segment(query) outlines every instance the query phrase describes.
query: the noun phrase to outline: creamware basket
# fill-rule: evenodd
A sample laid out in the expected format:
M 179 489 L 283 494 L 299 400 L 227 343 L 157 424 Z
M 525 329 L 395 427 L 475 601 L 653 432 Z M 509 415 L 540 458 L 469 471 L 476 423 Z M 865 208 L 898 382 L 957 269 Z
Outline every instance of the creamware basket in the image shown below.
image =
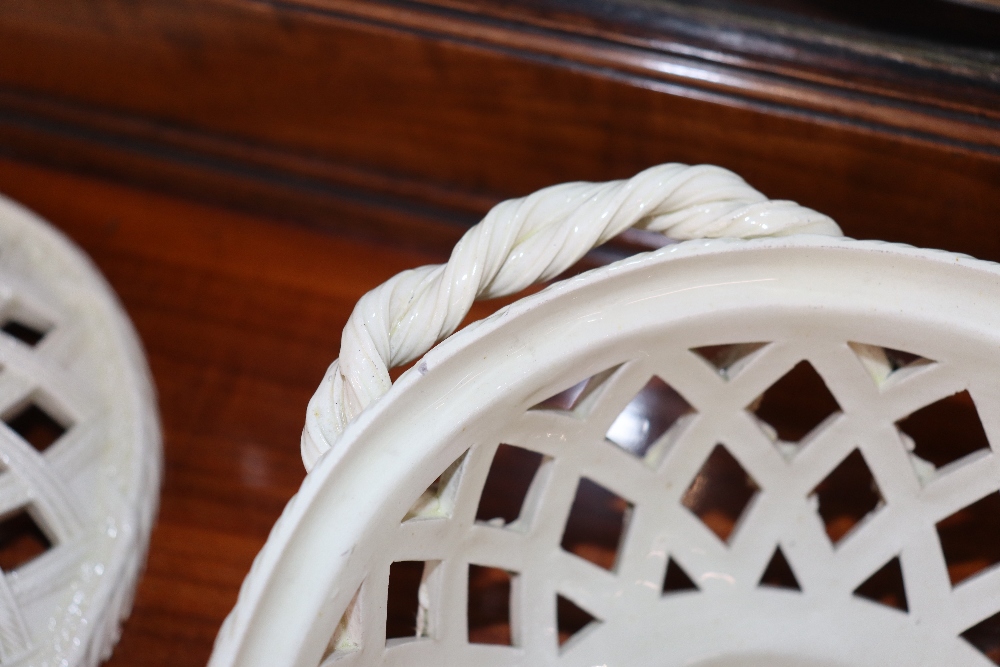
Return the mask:
M 135 585 L 144 560 L 157 504 L 162 454 L 155 398 L 144 354 L 128 318 L 102 276 L 78 248 L 41 219 L 10 200 L 0 197 L 0 571 L 0 664 L 39 667 L 92 667 L 108 657 L 118 638 L 123 617 L 130 611 Z
M 301 452 L 311 471 L 275 526 L 216 641 L 212 667 L 510 666 L 887 667 L 992 665 L 1000 659 L 1000 458 L 1000 266 L 953 253 L 843 238 L 832 219 L 792 203 L 770 201 L 729 171 L 707 166 L 662 165 L 622 182 L 563 184 L 498 206 L 461 240 L 448 264 L 405 272 L 362 298 L 345 331 L 340 354 L 309 405 Z M 513 293 L 562 273 L 592 247 L 631 227 L 662 233 L 677 243 L 563 280 L 453 334 L 474 299 Z M 418 359 L 393 385 L 387 369 Z

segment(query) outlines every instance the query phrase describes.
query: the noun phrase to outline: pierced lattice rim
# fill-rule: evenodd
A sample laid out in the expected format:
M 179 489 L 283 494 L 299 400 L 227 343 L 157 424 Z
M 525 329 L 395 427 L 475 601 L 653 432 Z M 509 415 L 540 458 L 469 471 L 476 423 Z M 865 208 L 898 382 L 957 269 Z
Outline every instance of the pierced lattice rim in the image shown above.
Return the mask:
M 135 587 L 144 561 L 157 508 L 162 459 L 160 427 L 151 377 L 138 336 L 118 300 L 100 272 L 74 244 L 32 212 L 6 198 L 0 197 L 0 281 L 13 280 L 15 288 L 30 293 L 77 327 L 79 355 L 88 355 L 102 377 L 89 379 L 70 369 L 73 358 L 40 360 L 38 367 L 63 365 L 59 372 L 90 390 L 97 410 L 76 426 L 103 433 L 106 450 L 98 481 L 103 515 L 94 516 L 90 507 L 81 513 L 87 517 L 72 538 L 73 551 L 64 556 L 62 566 L 73 565 L 73 573 L 51 571 L 52 578 L 67 581 L 67 609 L 52 611 L 51 628 L 28 628 L 32 637 L 30 651 L 19 659 L 35 664 L 39 660 L 68 665 L 95 665 L 108 658 L 120 634 L 120 625 L 130 611 Z M 41 382 L 53 381 L 47 375 Z
M 877 304 L 872 295 L 892 293 L 907 307 L 944 326 L 955 326 L 989 339 L 1000 329 L 1000 266 L 957 254 L 886 243 L 802 236 L 782 239 L 690 241 L 592 271 L 518 302 L 440 344 L 346 429 L 340 445 L 307 477 L 298 495 L 290 502 L 244 584 L 239 603 L 219 635 L 211 665 L 292 664 L 313 667 L 319 663 L 330 627 L 319 627 L 314 618 L 338 618 L 357 589 L 347 571 L 356 567 L 367 526 L 376 524 L 390 497 L 399 502 L 400 484 L 411 472 L 429 466 L 438 472 L 451 462 L 440 454 L 446 437 L 431 439 L 418 427 L 420 409 L 435 409 L 434 422 L 466 425 L 485 414 L 500 390 L 489 384 L 506 374 L 510 391 L 530 369 L 523 366 L 512 372 L 510 359 L 538 329 L 560 318 L 569 322 L 593 293 L 626 295 L 631 300 L 648 299 L 650 305 L 708 288 L 772 288 L 785 283 L 798 291 L 797 306 L 815 308 L 817 295 L 803 289 L 803 275 L 812 286 L 825 285 L 825 297 L 854 309 Z M 654 273 L 670 286 L 654 293 L 642 292 Z M 473 404 L 455 404 L 455 395 L 464 391 L 466 398 L 474 385 Z M 574 346 L 574 338 L 560 328 L 560 345 Z M 420 441 L 439 449 L 421 450 Z

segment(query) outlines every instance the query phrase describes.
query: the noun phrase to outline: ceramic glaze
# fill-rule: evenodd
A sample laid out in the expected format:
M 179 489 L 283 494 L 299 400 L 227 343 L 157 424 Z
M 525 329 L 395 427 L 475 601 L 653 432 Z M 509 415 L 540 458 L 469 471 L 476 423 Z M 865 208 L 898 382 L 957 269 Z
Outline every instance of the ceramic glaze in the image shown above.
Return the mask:
M 344 427 L 372 401 L 385 394 L 391 384 L 388 369 L 412 361 L 455 330 L 475 300 L 517 293 L 530 285 L 557 277 L 590 250 L 626 229 L 635 228 L 660 233 L 672 239 L 773 237 L 804 233 L 841 236 L 841 230 L 829 217 L 789 201 L 771 201 L 728 170 L 708 165 L 667 164 L 653 167 L 627 180 L 604 183 L 569 183 L 543 189 L 525 198 L 502 202 L 460 239 L 446 265 L 422 267 L 399 274 L 361 298 L 345 328 L 339 358 L 333 362 L 310 403 L 300 448 L 307 469 L 337 442 Z
M 6 559 L 0 579 L 0 664 L 60 667 L 91 667 L 109 656 L 131 605 L 134 588 L 145 555 L 157 502 L 161 461 L 160 432 L 151 381 L 138 339 L 116 298 L 90 261 L 66 239 L 33 214 L 0 197 L 0 382 L 0 531 L 3 535 L 0 557 Z M 35 539 L 37 550 L 26 552 L 17 547 Z
M 697 667 L 768 666 L 987 666 L 993 664 L 969 631 L 1000 612 L 1000 569 L 987 565 L 970 576 L 960 572 L 948 538 L 949 521 L 1000 490 L 1000 466 L 992 449 L 1000 442 L 1000 389 L 995 382 L 1000 358 L 1000 266 L 959 255 L 892 244 L 810 235 L 783 238 L 691 240 L 591 271 L 547 288 L 446 339 L 354 418 L 309 474 L 272 532 L 218 638 L 211 665 L 326 667 L 460 664 Z M 910 416 L 957 395 L 966 397 L 987 438 L 978 450 L 957 442 L 931 454 L 900 425 Z M 768 393 L 803 367 L 813 373 L 834 407 L 801 432 L 789 435 L 767 419 Z M 484 515 L 492 471 L 514 450 L 536 462 L 511 516 Z M 502 633 L 485 634 L 471 621 L 476 572 L 493 572 L 506 587 Z M 415 624 L 407 637 L 391 628 L 390 572 L 409 562 L 423 571 L 413 597 Z M 719 484 L 744 493 L 732 514 L 721 518 L 704 501 Z M 596 550 L 577 531 L 613 515 L 613 542 Z M 896 571 L 900 581 L 899 598 L 867 593 L 872 578 Z M 867 497 L 871 504 L 849 517 L 830 510 Z M 845 465 L 862 473 L 862 487 L 842 487 Z M 584 511 L 588 497 L 606 498 L 610 514 Z M 569 609 L 584 622 L 567 623 Z

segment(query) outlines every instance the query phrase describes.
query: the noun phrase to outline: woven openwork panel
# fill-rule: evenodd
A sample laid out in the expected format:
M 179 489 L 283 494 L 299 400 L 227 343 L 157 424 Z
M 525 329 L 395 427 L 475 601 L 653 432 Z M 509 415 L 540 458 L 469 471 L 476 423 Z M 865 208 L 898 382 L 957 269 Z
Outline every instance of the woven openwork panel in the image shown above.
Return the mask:
M 353 632 L 350 613 L 333 640 L 329 660 L 339 664 L 394 664 L 466 658 L 491 664 L 616 663 L 628 637 L 653 631 L 673 665 L 695 658 L 706 643 L 767 655 L 768 645 L 754 646 L 755 629 L 738 620 L 750 613 L 763 625 L 784 624 L 789 634 L 803 630 L 799 614 L 817 604 L 809 634 L 790 641 L 839 642 L 844 624 L 876 624 L 862 633 L 875 642 L 883 631 L 905 635 L 922 657 L 934 646 L 941 664 L 975 664 L 976 624 L 1000 610 L 999 548 L 971 540 L 996 538 L 1000 518 L 980 503 L 1000 504 L 1000 478 L 986 436 L 1000 442 L 996 372 L 972 350 L 928 344 L 913 324 L 888 341 L 850 323 L 827 322 L 796 336 L 799 318 L 777 316 L 746 339 L 723 344 L 709 332 L 739 330 L 737 323 L 714 317 L 710 325 L 674 327 L 663 338 L 623 353 L 609 368 L 569 386 L 551 385 L 552 397 L 524 411 L 493 441 L 474 444 L 440 475 L 402 520 L 394 546 L 370 569 L 350 612 L 373 615 Z M 936 432 L 908 432 L 907 418 L 942 404 L 955 420 Z M 401 562 L 419 562 L 417 586 L 391 585 L 390 574 Z M 966 632 L 973 644 L 953 639 Z
M 433 349 L 345 433 L 343 447 L 322 460 L 279 521 L 242 593 L 257 606 L 237 607 L 219 641 L 244 631 L 238 665 L 279 658 L 297 665 L 621 665 L 991 665 L 997 659 L 996 626 L 1000 623 L 999 470 L 994 448 L 1000 441 L 999 343 L 995 304 L 1000 297 L 1000 270 L 969 258 L 884 244 L 806 238 L 775 241 L 691 243 L 589 274 L 521 301 Z
M 38 219 L 5 200 L 0 200 L 0 568 L 0 664 L 89 665 L 108 655 L 117 637 L 120 620 L 131 604 L 131 594 L 144 554 L 156 502 L 160 457 L 156 413 L 145 364 L 134 333 L 105 283 L 81 253 Z

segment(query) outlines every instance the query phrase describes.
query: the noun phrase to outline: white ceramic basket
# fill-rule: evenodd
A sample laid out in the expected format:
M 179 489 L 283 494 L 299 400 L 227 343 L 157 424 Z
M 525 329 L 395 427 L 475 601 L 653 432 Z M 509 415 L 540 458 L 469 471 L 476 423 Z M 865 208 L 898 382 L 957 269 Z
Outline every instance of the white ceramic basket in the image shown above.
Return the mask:
M 362 300 L 345 334 L 341 355 L 310 405 L 302 452 L 313 468 L 272 532 L 218 638 L 211 666 L 523 665 L 796 666 L 990 666 L 1000 605 L 1000 555 L 969 559 L 954 526 L 995 521 L 982 504 L 1000 498 L 1000 382 L 1000 266 L 951 253 L 841 238 L 828 218 L 784 203 L 749 202 L 746 184 L 720 195 L 714 170 L 695 172 L 673 164 L 624 183 L 563 186 L 499 208 L 447 266 L 406 275 Z M 446 334 L 472 298 L 456 296 L 469 281 L 472 295 L 516 290 L 525 281 L 501 284 L 505 265 L 527 256 L 516 273 L 529 282 L 557 273 L 594 242 L 630 223 L 683 236 L 820 232 L 779 238 L 690 240 L 579 275 L 518 302 L 442 341 L 380 397 L 384 368 L 416 356 Z M 810 370 L 835 403 L 806 433 L 788 434 L 768 422 L 768 392 L 802 369 Z M 905 425 L 909 416 L 957 399 L 982 425 L 984 440 L 929 444 Z M 551 262 L 579 233 L 589 239 L 558 263 Z M 616 538 L 603 544 L 588 543 L 588 531 Z M 408 631 L 393 619 L 409 604 Z M 677 219 L 698 223 L 678 234 Z
M 88 259 L 62 235 L 19 205 L 0 197 L 0 416 L 0 629 L 0 664 L 45 667 L 92 667 L 108 657 L 118 637 L 121 621 L 130 609 L 134 588 L 145 555 L 157 502 L 161 456 L 159 428 L 152 386 L 139 341 L 112 292 Z

